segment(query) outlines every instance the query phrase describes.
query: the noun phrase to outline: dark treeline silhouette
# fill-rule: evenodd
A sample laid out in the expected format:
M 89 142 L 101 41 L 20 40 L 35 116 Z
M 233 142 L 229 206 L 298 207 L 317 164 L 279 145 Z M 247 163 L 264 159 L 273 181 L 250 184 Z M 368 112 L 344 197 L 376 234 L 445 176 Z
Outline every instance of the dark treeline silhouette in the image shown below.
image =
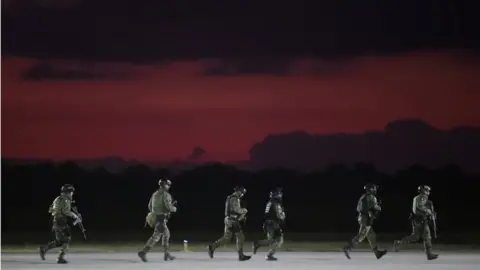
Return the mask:
M 398 169 L 417 164 L 430 168 L 437 168 L 451 163 L 456 164 L 467 172 L 480 172 L 480 161 L 478 157 L 480 152 L 480 127 L 456 127 L 449 130 L 440 130 L 419 119 L 402 119 L 388 123 L 382 131 L 372 131 L 361 134 L 327 134 L 323 135 L 311 134 L 302 131 L 285 134 L 276 134 L 268 136 L 261 142 L 253 146 L 250 150 L 250 162 L 257 167 L 279 166 L 303 170 L 317 169 L 319 164 L 339 163 L 346 164 L 352 164 L 359 161 L 372 164 L 380 171 L 393 172 Z
M 390 175 L 379 172 L 370 164 L 357 164 L 352 167 L 333 165 L 324 170 L 307 174 L 285 169 L 265 170 L 256 172 L 239 170 L 234 167 L 220 164 L 203 166 L 173 174 L 165 169 L 152 169 L 143 165 L 132 166 L 115 175 L 102 168 L 92 171 L 86 171 L 73 162 L 66 162 L 59 165 L 48 163 L 25 165 L 13 165 L 3 161 L 2 166 L 2 234 L 29 232 L 48 232 L 50 218 L 47 212 L 50 203 L 59 193 L 60 187 L 67 182 L 76 186 L 75 198 L 88 228 L 98 232 L 119 231 L 129 233 L 142 230 L 149 197 L 156 188 L 158 179 L 166 175 L 174 182 L 171 191 L 178 204 L 178 211 L 169 222 L 174 231 L 217 232 L 221 234 L 223 227 L 224 200 L 237 184 L 244 185 L 248 190 L 244 200 L 249 212 L 246 230 L 259 231 L 263 217 L 262 213 L 270 188 L 278 186 L 284 187 L 286 209 L 288 218 L 287 232 L 339 233 L 350 232 L 354 234 L 357 230 L 355 206 L 366 182 L 380 184 L 379 197 L 383 201 L 384 210 L 376 225 L 377 231 L 386 233 L 399 232 L 409 233 L 410 228 L 408 217 L 412 203 L 412 197 L 417 194 L 417 185 L 428 184 L 432 186 L 432 198 L 439 213 L 438 222 L 442 234 L 477 232 L 480 227 L 480 221 L 474 212 L 480 187 L 480 175 L 466 175 L 454 165 L 432 170 L 418 166 L 409 167 Z

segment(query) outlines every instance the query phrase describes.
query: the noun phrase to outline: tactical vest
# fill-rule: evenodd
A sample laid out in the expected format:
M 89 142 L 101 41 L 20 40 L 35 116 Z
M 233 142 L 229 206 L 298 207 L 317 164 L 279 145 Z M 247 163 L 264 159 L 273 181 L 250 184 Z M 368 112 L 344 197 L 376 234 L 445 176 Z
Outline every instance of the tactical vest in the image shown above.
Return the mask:
M 66 218 L 66 217 L 61 211 L 59 204 L 63 204 L 64 203 L 67 209 L 71 210 L 71 200 L 68 199 L 61 196 L 57 196 L 55 200 L 52 203 L 49 208 L 49 212 L 53 217 L 60 218 Z
M 414 196 L 413 203 L 412 211 L 413 216 L 416 216 L 418 218 L 427 216 L 426 215 L 426 213 L 418 209 L 417 204 L 418 203 L 417 201 L 422 199 L 422 196 L 427 202 L 428 198 L 426 195 L 420 194 L 415 197 Z
M 152 198 L 151 204 L 152 208 L 152 212 L 153 212 L 158 215 L 163 214 L 167 214 L 170 212 L 166 206 L 164 202 L 165 201 L 164 199 L 165 197 L 170 195 L 169 192 L 161 188 L 159 189 L 153 193 Z
M 238 199 L 239 197 L 234 194 L 233 194 L 229 196 L 228 196 L 225 203 L 225 216 L 228 217 L 236 217 L 240 216 L 240 214 L 232 211 L 231 207 L 230 202 L 232 198 Z
M 357 210 L 358 213 L 368 215 L 370 210 L 368 203 L 368 196 L 373 194 L 366 193 L 362 195 L 358 201 L 356 210 Z
M 269 220 L 280 221 L 280 220 L 277 215 L 275 207 L 277 203 L 279 205 L 281 206 L 283 212 L 283 207 L 281 201 L 272 199 L 271 199 L 267 202 L 264 214 L 265 216 L 265 220 Z

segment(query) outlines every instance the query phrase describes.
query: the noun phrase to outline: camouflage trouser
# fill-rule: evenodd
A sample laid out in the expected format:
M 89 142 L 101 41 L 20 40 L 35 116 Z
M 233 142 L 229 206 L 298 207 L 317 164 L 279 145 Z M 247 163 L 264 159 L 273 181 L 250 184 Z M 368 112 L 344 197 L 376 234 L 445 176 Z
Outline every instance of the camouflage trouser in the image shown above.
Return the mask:
M 54 235 L 54 239 L 52 242 L 48 243 L 45 249 L 47 251 L 54 248 L 61 247 L 60 252 L 60 256 L 63 256 L 68 250 L 71 239 L 71 233 L 66 218 L 54 218 L 53 221 L 52 231 Z
M 259 247 L 260 246 L 270 246 L 270 251 L 269 249 L 268 255 L 272 255 L 275 254 L 276 250 L 282 246 L 284 240 L 283 237 L 283 232 L 280 225 L 277 221 L 272 220 L 268 220 L 264 223 L 263 227 L 265 232 L 267 236 L 267 239 L 262 240 L 258 242 Z
M 427 220 L 412 220 L 412 233 L 408 236 L 404 237 L 403 239 L 399 241 L 399 244 L 406 244 L 414 242 L 418 243 L 419 242 L 423 240 L 424 247 L 426 253 L 430 253 L 432 248 L 431 235 L 430 228 Z
M 235 219 L 226 217 L 224 221 L 225 225 L 224 229 L 224 233 L 223 237 L 222 237 L 213 243 L 213 247 L 216 248 L 219 246 L 226 244 L 230 241 L 233 235 L 235 235 L 236 239 L 236 244 L 238 252 L 243 252 L 243 246 L 245 238 L 239 221 Z
M 367 239 L 372 249 L 372 250 L 376 251 L 378 249 L 376 241 L 376 235 L 372 227 L 373 220 L 369 217 L 367 215 L 361 214 L 358 217 L 358 222 L 360 226 L 359 230 L 357 234 L 352 240 L 350 245 L 350 249 L 351 248 L 357 245 Z
M 170 232 L 167 226 L 167 222 L 168 220 L 166 216 L 167 215 L 157 215 L 153 233 L 152 235 L 147 242 L 144 248 L 144 251 L 147 252 L 153 248 L 161 239 L 162 241 L 162 246 L 164 247 L 164 251 L 167 252 L 169 247 Z

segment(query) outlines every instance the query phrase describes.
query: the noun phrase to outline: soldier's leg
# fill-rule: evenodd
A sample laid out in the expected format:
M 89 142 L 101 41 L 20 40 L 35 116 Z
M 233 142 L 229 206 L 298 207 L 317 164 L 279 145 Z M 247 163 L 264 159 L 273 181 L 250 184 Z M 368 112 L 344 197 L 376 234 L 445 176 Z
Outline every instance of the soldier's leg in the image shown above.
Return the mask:
M 52 230 L 53 238 L 54 240 L 39 248 L 40 256 L 42 260 L 45 260 L 45 255 L 48 250 L 62 246 L 62 242 L 58 241 L 58 239 L 57 235 L 62 229 L 62 228 L 66 226 L 66 223 L 61 220 L 53 220 L 52 223 Z
M 270 246 L 270 250 L 268 251 L 267 256 L 266 255 L 267 260 L 277 260 L 273 255 L 275 254 L 278 248 L 280 248 L 283 243 L 283 233 L 281 229 L 279 228 L 277 228 L 271 232 L 268 233 L 272 236 L 270 236 L 273 240 L 273 241 Z
M 68 261 L 66 261 L 64 257 L 68 250 L 71 241 L 71 237 L 70 228 L 67 226 L 57 231 L 56 235 L 56 239 L 60 244 L 61 242 L 61 246 L 58 258 L 57 259 L 57 263 L 62 264 L 68 263 Z
M 231 230 L 230 223 L 226 221 L 225 222 L 224 232 L 223 236 L 214 242 L 208 245 L 208 253 L 210 258 L 213 258 L 214 252 L 216 248 L 220 246 L 228 243 L 231 239 L 233 234 Z
M 274 241 L 273 237 L 273 233 L 271 233 L 267 231 L 266 236 L 266 238 L 262 240 L 257 241 L 259 247 L 266 246 L 270 246 Z
M 231 232 L 231 227 L 225 225 L 224 229 L 224 233 L 222 237 L 218 239 L 212 244 L 215 250 L 218 247 L 226 244 L 229 243 L 233 235 L 232 230 Z
M 263 225 L 263 229 L 266 235 L 266 238 L 262 240 L 258 241 L 257 240 L 258 247 L 265 246 L 269 246 L 273 243 L 274 239 L 274 229 L 273 225 L 271 221 L 268 221 Z
M 169 260 L 173 260 L 176 258 L 169 253 L 169 248 L 170 232 L 168 227 L 165 223 L 164 225 L 164 230 L 162 240 L 162 245 L 164 249 L 164 259 L 165 261 Z
M 370 228 L 367 233 L 366 236 L 367 241 L 369 242 L 370 246 L 374 251 L 378 249 L 378 248 L 376 240 L 376 233 L 374 231 L 373 227 L 370 226 Z
M 60 247 L 62 246 L 62 242 L 59 241 L 57 235 L 59 232 L 59 228 L 55 226 L 53 227 L 52 228 L 52 232 L 54 240 L 48 243 L 44 246 L 40 246 L 39 250 L 40 256 L 42 260 L 45 260 L 45 256 L 48 250 L 50 250 L 54 248 Z
M 232 229 L 236 238 L 236 243 L 239 259 L 241 261 L 249 260 L 251 257 L 252 256 L 248 256 L 243 253 L 243 247 L 245 239 L 245 237 L 241 228 L 239 225 L 235 225 Z
M 360 243 L 364 241 L 364 240 L 368 234 L 370 229 L 371 229 L 371 226 L 366 224 L 365 220 L 359 217 L 358 221 L 360 226 L 359 230 L 357 234 L 347 245 L 343 247 L 343 249 L 345 256 L 349 259 L 351 259 L 350 254 L 349 255 L 350 250 Z
M 355 247 L 359 244 L 363 242 L 367 237 L 371 229 L 371 226 L 362 224 L 360 224 L 360 226 L 359 230 L 357 234 L 351 241 L 348 247 L 348 249 L 351 249 Z
M 428 260 L 433 260 L 438 258 L 438 255 L 432 253 L 432 245 L 430 228 L 429 227 L 428 222 L 424 222 L 422 236 L 424 247 L 425 252 Z
M 150 238 L 149 238 L 147 242 L 140 252 L 138 252 L 138 256 L 140 257 L 143 262 L 147 262 L 146 255 L 162 238 L 164 231 L 164 220 L 162 219 L 157 218 L 157 220 L 155 224 L 154 231 Z
M 379 259 L 384 256 L 387 252 L 386 250 L 379 250 L 378 247 L 376 240 L 376 234 L 374 231 L 373 227 L 370 227 L 370 229 L 367 234 L 366 237 L 377 259 Z
M 272 225 L 270 221 L 266 221 L 263 225 L 263 230 L 266 236 L 266 238 L 261 240 L 254 241 L 252 244 L 252 250 L 253 254 L 256 254 L 257 251 L 260 247 L 265 246 L 270 246 L 273 242 L 273 234 L 269 233 L 273 228 L 272 229 Z
M 400 240 L 395 241 L 393 249 L 396 253 L 400 248 L 400 246 L 404 244 L 408 244 L 414 242 L 419 242 L 421 238 L 423 229 L 423 227 L 422 223 L 414 222 L 412 222 L 412 233 L 409 235 L 404 237 Z

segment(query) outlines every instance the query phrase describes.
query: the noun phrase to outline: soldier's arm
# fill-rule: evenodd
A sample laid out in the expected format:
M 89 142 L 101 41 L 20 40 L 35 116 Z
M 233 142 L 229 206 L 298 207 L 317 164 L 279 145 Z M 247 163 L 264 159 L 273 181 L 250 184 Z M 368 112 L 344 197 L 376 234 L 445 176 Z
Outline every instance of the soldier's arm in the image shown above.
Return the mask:
M 381 206 L 379 205 L 377 200 L 375 196 L 371 195 L 370 195 L 367 200 L 368 202 L 369 209 L 378 210 L 376 211 L 381 211 Z
M 241 215 L 246 213 L 248 212 L 247 209 L 241 207 L 240 203 L 240 199 L 236 198 L 231 198 L 231 205 L 233 212 L 234 212 Z
M 71 211 L 71 204 L 66 201 L 66 200 L 62 198 L 58 198 L 56 203 L 54 203 L 54 210 L 58 213 L 60 213 L 66 216 L 71 217 L 75 219 L 79 217 L 75 214 L 75 213 Z
M 152 195 L 149 201 L 148 206 L 149 211 L 152 212 L 153 210 L 153 203 L 152 205 L 153 201 L 153 195 Z
M 283 221 L 284 221 L 286 217 L 285 213 L 280 205 L 281 204 L 275 204 L 275 210 L 277 217 L 278 218 Z
M 175 206 L 173 204 L 171 195 L 169 193 L 165 193 L 164 200 L 165 207 L 166 207 L 169 212 L 176 212 L 177 210 Z

